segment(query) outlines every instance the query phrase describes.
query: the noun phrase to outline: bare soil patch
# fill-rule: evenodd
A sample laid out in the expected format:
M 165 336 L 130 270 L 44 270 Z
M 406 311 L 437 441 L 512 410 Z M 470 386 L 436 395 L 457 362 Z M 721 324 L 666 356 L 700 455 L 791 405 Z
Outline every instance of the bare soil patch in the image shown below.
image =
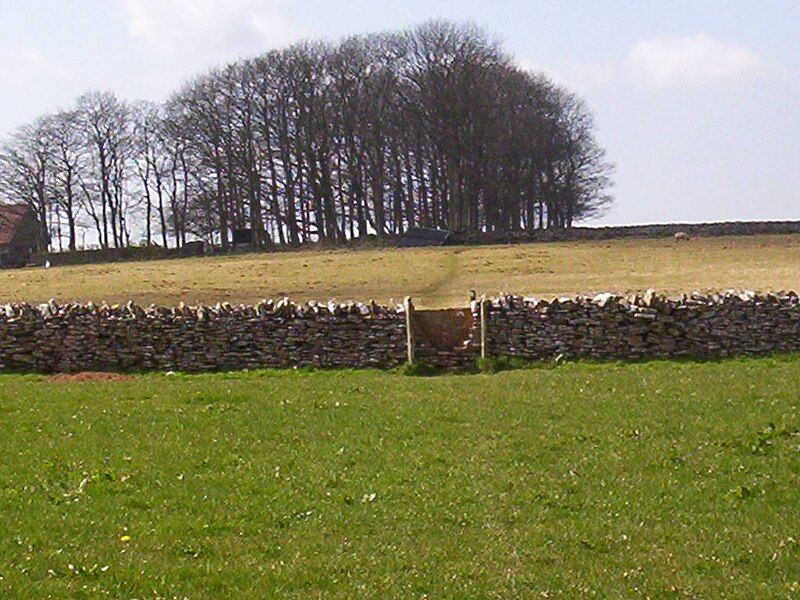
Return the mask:
M 100 372 L 87 371 L 75 373 L 61 373 L 50 376 L 50 381 L 57 382 L 98 382 L 121 381 L 125 381 L 133 379 L 130 375 L 110 372 Z

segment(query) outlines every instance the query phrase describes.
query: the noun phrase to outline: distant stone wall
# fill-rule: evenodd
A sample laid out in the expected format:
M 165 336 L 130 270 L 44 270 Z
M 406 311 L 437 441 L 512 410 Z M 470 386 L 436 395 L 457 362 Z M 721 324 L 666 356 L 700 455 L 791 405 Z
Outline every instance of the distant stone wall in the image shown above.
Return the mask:
M 403 309 L 361 304 L 296 304 L 285 301 L 267 301 L 254 306 L 179 307 L 171 309 L 156 307 L 146 309 L 130 304 L 120 307 L 49 303 L 36 307 L 17 305 L 0 306 L 0 368 L 40 372 L 70 372 L 90 370 L 178 370 L 191 372 L 228 369 L 305 366 L 326 367 L 392 367 L 404 362 L 406 355 L 405 315 Z
M 588 227 L 555 228 L 527 231 L 478 233 L 472 234 L 462 233 L 454 234 L 449 243 L 457 245 L 469 245 L 586 240 L 604 240 L 633 237 L 646 238 L 673 237 L 678 232 L 685 232 L 691 237 L 708 237 L 777 234 L 800 234 L 800 221 L 743 221 L 736 222 L 655 224 L 647 225 Z
M 505 297 L 487 301 L 486 312 L 488 354 L 538 360 L 563 358 L 618 359 L 681 358 L 712 358 L 745 355 L 759 355 L 800 350 L 800 303 L 795 293 L 765 294 L 731 292 L 717 295 L 692 294 L 675 300 L 649 293 L 626 298 L 604 293 L 593 298 L 583 297 L 548 301 L 516 297 Z M 479 303 L 473 303 L 473 312 L 479 313 Z
M 31 257 L 31 263 L 35 265 L 43 265 L 48 261 L 52 267 L 61 266 L 133 261 L 142 261 L 189 257 L 203 255 L 204 246 L 203 242 L 190 242 L 183 248 L 165 248 L 156 246 L 142 247 L 134 246 L 119 248 L 90 249 L 68 252 L 46 252 L 38 253 Z

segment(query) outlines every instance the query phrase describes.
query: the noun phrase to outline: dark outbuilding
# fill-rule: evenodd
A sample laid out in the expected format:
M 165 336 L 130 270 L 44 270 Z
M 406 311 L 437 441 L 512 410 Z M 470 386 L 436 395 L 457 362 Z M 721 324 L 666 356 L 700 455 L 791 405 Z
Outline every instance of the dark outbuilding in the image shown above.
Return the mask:
M 398 247 L 413 247 L 442 246 L 446 245 L 450 239 L 452 234 L 450 231 L 430 228 L 414 227 L 410 227 L 398 240 Z

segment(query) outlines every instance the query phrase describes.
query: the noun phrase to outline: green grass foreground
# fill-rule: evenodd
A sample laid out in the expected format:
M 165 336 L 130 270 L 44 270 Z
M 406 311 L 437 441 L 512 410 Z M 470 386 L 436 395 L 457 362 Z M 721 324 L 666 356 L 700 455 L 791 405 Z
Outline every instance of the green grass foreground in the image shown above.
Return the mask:
M 800 357 L 702 363 L 576 364 L 490 374 L 420 378 L 380 372 L 266 372 L 188 376 L 147 375 L 116 383 L 55 382 L 40 376 L 0 375 L 0 598 L 462 598 L 617 597 L 794 598 L 800 591 Z

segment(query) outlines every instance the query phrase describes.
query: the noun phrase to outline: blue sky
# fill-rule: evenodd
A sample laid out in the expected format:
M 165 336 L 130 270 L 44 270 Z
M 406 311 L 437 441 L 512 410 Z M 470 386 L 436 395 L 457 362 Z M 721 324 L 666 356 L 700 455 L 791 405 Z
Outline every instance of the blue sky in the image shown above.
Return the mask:
M 344 35 L 399 28 L 437 17 L 476 22 L 498 37 L 521 66 L 542 71 L 584 96 L 596 115 L 600 140 L 617 166 L 614 208 L 598 223 L 630 223 L 715 220 L 800 218 L 800 1 L 744 2 L 703 0 L 690 2 L 453 0 L 368 1 L 299 0 L 0 0 L 0 135 L 46 111 L 69 105 L 76 95 L 90 89 L 109 89 L 128 99 L 163 99 L 184 80 L 210 67 L 304 38 L 336 39 Z

